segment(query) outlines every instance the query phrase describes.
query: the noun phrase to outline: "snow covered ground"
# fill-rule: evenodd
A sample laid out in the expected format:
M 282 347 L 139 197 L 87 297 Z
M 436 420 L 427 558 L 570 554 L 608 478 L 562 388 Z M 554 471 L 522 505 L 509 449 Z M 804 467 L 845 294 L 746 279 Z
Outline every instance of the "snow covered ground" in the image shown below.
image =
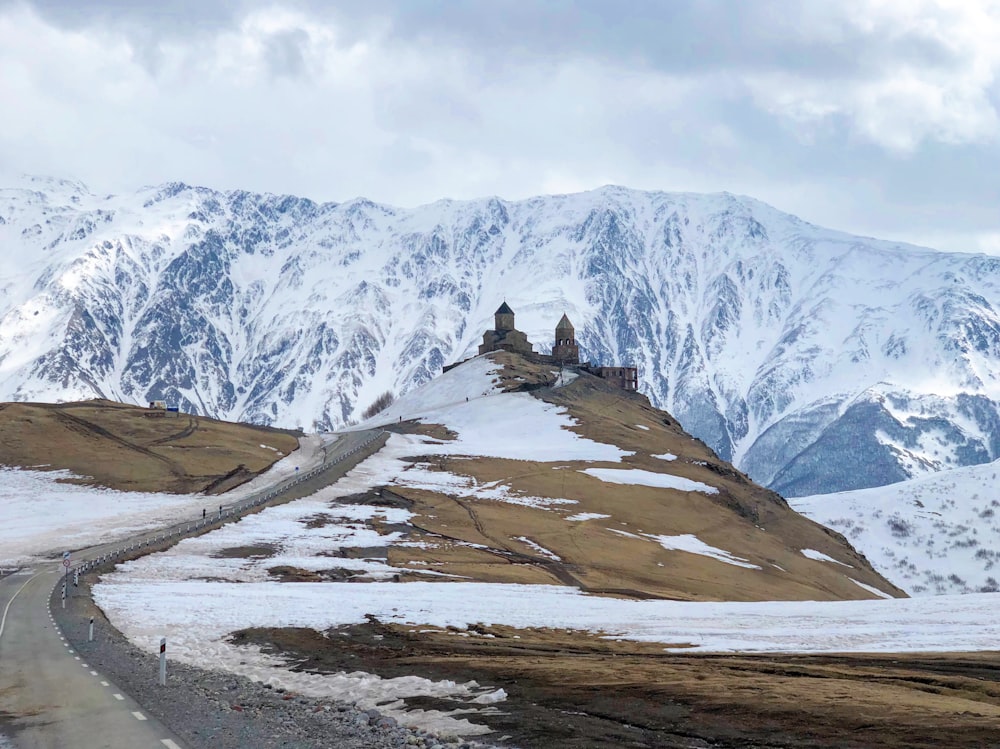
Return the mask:
M 505 695 L 486 684 L 438 682 L 416 677 L 384 679 L 366 673 L 308 674 L 292 672 L 281 658 L 229 642 L 230 633 L 246 627 L 311 627 L 323 632 L 334 626 L 364 623 L 366 615 L 415 628 L 455 626 L 461 629 L 476 623 L 586 630 L 612 637 L 663 643 L 664 647 L 686 645 L 705 651 L 767 651 L 834 652 L 994 650 L 1000 634 L 993 596 L 987 594 L 846 602 L 700 603 L 622 600 L 588 596 L 568 587 L 461 582 L 380 582 L 396 571 L 381 558 L 348 559 L 324 553 L 345 546 L 370 547 L 395 541 L 395 531 L 378 535 L 362 524 L 375 514 L 390 523 L 406 522 L 407 511 L 351 505 L 348 496 L 382 484 L 409 481 L 411 473 L 432 490 L 443 491 L 460 476 L 412 467 L 404 459 L 430 447 L 424 437 L 393 435 L 384 449 L 358 466 L 338 483 L 309 498 L 266 510 L 197 539 L 185 540 L 171 550 L 123 564 L 93 589 L 95 598 L 113 624 L 140 647 L 154 652 L 161 636 L 167 636 L 174 658 L 204 667 L 228 670 L 311 696 L 347 699 L 386 712 L 407 724 L 447 733 L 471 734 L 483 730 L 459 716 L 432 711 L 405 711 L 402 698 L 410 696 L 451 696 L 485 703 L 483 710 L 493 710 Z M 371 582 L 276 582 L 266 571 L 277 564 L 309 570 L 345 568 Z M 679 552 L 706 554 L 740 566 L 746 563 L 691 536 L 649 538 Z M 264 558 L 214 559 L 226 547 L 273 546 L 273 554 Z M 606 516 L 567 515 L 567 521 L 603 522 Z M 493 486 L 484 488 L 483 499 L 505 500 L 501 493 Z M 566 514 L 572 509 L 555 505 L 550 510 Z M 563 440 L 582 439 L 563 431 Z
M 355 468 L 338 483 L 306 499 L 271 508 L 169 549 L 122 565 L 95 586 L 93 595 L 112 623 L 141 647 L 153 652 L 166 635 L 174 658 L 204 667 L 225 669 L 308 695 L 348 699 L 393 715 L 406 723 L 440 731 L 471 734 L 481 730 L 460 716 L 431 711 L 404 711 L 403 697 L 451 695 L 481 702 L 486 712 L 505 696 L 493 687 L 411 677 L 384 679 L 366 673 L 308 674 L 292 672 L 281 658 L 229 642 L 231 632 L 248 627 L 311 627 L 323 632 L 334 626 L 363 623 L 366 615 L 412 627 L 463 627 L 476 623 L 586 630 L 606 636 L 714 651 L 863 652 L 977 650 L 995 649 L 1000 633 L 993 596 L 985 594 L 845 602 L 702 603 L 623 600 L 589 596 L 567 587 L 440 581 L 386 583 L 397 571 L 378 553 L 339 555 L 337 550 L 381 548 L 400 539 L 394 527 L 408 520 L 407 510 L 356 505 L 351 496 L 381 485 L 403 484 L 441 492 L 458 491 L 484 501 L 527 503 L 564 516 L 568 522 L 613 522 L 601 513 L 578 513 L 572 500 L 526 497 L 499 482 L 480 484 L 435 465 L 405 459 L 419 455 L 454 456 L 477 455 L 533 460 L 619 462 L 625 452 L 569 432 L 573 420 L 560 409 L 523 393 L 501 394 L 493 387 L 493 364 L 485 359 L 473 363 L 478 376 L 442 377 L 432 383 L 431 397 L 406 396 L 380 417 L 384 422 L 421 416 L 427 421 L 446 424 L 457 436 L 448 442 L 415 435 L 392 435 L 385 448 Z M 680 553 L 704 554 L 741 567 L 748 563 L 693 536 L 642 535 L 644 539 Z M 280 583 L 270 571 L 274 567 L 345 574 L 362 581 Z M 668 474 L 632 471 L 626 478 L 652 485 L 677 485 Z M 319 460 L 318 441 L 298 459 Z M 110 509 L 104 518 L 109 532 L 120 521 Z M 293 473 L 294 464 L 286 459 L 274 470 Z M 41 535 L 42 519 L 23 533 Z M 625 476 L 605 468 L 599 478 Z M 818 551 L 803 549 L 801 553 L 814 559 Z M 177 508 L 160 508 L 148 512 L 177 512 Z M 226 554 L 235 548 L 247 549 L 244 554 Z M 377 531 L 375 519 L 389 526 Z M 94 489 L 66 488 L 95 494 Z M 454 636 L 477 636 L 464 630 Z
M 793 508 L 816 521 L 843 533 L 852 544 L 867 557 L 878 572 L 912 595 L 1000 591 L 1000 489 L 997 484 L 1000 467 L 995 463 L 958 468 L 921 478 L 886 486 L 856 491 L 788 499 Z
M 300 448 L 271 467 L 269 471 L 224 495 L 216 496 L 124 492 L 59 482 L 74 477 L 67 471 L 22 470 L 0 467 L 0 487 L 3 521 L 0 525 L 0 567 L 13 567 L 69 550 L 123 538 L 135 533 L 173 523 L 185 518 L 200 517 L 203 508 L 217 507 L 220 501 L 228 504 L 290 476 L 298 469 L 306 470 L 322 462 L 322 439 L 315 435 L 300 439 Z
M 323 632 L 334 626 L 363 623 L 367 614 L 409 627 L 464 627 L 476 623 L 587 630 L 609 636 L 712 651 L 793 651 L 797 652 L 978 650 L 996 648 L 1000 627 L 994 613 L 996 598 L 987 595 L 845 602 L 698 603 L 622 600 L 588 596 L 568 587 L 443 581 L 380 583 L 394 571 L 383 558 L 353 559 L 351 571 L 367 581 L 279 583 L 266 570 L 282 563 L 313 571 L 347 566 L 347 558 L 322 553 L 332 548 L 393 543 L 397 535 L 389 530 L 377 537 L 362 521 L 379 512 L 387 523 L 406 522 L 406 511 L 358 507 L 346 498 L 372 487 L 397 483 L 438 492 L 460 492 L 483 501 L 520 501 L 564 515 L 568 522 L 612 522 L 602 513 L 577 513 L 571 501 L 524 497 L 498 482 L 483 484 L 411 458 L 423 454 L 451 456 L 480 455 L 513 458 L 618 462 L 624 452 L 567 431 L 573 421 L 560 409 L 521 393 L 499 394 L 492 386 L 493 366 L 485 359 L 475 362 L 477 378 L 441 376 L 428 397 L 406 396 L 380 417 L 383 422 L 420 416 L 429 422 L 446 424 L 457 436 L 448 442 L 414 435 L 392 435 L 385 448 L 355 468 L 337 484 L 307 499 L 269 510 L 163 552 L 122 565 L 93 589 L 95 597 L 112 622 L 141 647 L 154 650 L 161 636 L 167 636 L 175 658 L 208 667 L 226 669 L 306 694 L 351 699 L 391 714 L 404 722 L 446 732 L 469 733 L 476 730 L 461 717 L 432 712 L 403 712 L 402 696 L 449 694 L 490 703 L 502 700 L 502 693 L 481 685 L 431 681 L 414 677 L 383 680 L 369 674 L 304 674 L 291 672 L 280 658 L 228 642 L 229 633 L 247 627 L 311 627 Z M 692 536 L 632 535 L 680 552 L 701 554 L 744 567 L 750 563 Z M 596 475 L 675 487 L 674 477 L 650 472 L 604 472 Z M 273 549 L 271 556 L 220 560 L 213 557 L 225 548 L 265 545 Z M 464 630 L 455 636 L 477 636 Z
M 370 583 L 247 583 L 131 580 L 121 576 L 99 586 L 99 602 L 116 625 L 141 646 L 152 649 L 165 634 L 178 658 L 210 664 L 227 649 L 240 650 L 221 641 L 228 632 L 244 627 L 312 627 L 321 630 L 337 625 L 363 623 L 368 613 L 383 621 L 405 625 L 462 628 L 476 623 L 586 630 L 610 637 L 684 646 L 707 652 L 913 652 L 994 650 L 1000 634 L 1000 623 L 995 614 L 996 598 L 991 593 L 866 601 L 717 603 L 625 600 L 586 595 L 573 587 L 452 582 Z M 269 673 L 282 681 L 295 677 Z

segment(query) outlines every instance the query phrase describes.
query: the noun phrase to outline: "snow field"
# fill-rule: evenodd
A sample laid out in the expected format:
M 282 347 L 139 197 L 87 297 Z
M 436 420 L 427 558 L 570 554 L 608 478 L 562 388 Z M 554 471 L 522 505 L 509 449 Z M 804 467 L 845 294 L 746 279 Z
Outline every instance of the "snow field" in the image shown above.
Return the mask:
M 618 469 L 586 468 L 582 472 L 596 477 L 603 481 L 611 483 L 635 485 L 643 485 L 652 487 L 676 489 L 680 491 L 695 491 L 710 494 L 718 494 L 718 489 L 697 481 L 669 474 L 664 474 L 637 469 Z
M 995 615 L 995 597 L 987 594 L 868 601 L 720 603 L 621 600 L 586 595 L 573 588 L 559 586 L 473 583 L 248 583 L 118 580 L 95 589 L 99 604 L 135 643 L 150 649 L 166 634 L 177 657 L 212 663 L 229 632 L 245 627 L 310 627 L 323 631 L 333 626 L 363 623 L 369 613 L 381 621 L 403 625 L 463 628 L 474 623 L 584 630 L 612 637 L 687 646 L 706 652 L 917 652 L 993 650 L 1000 635 L 1000 624 Z
M 34 471 L 0 467 L 0 489 L 3 495 L 3 521 L 0 525 L 0 566 L 16 566 L 63 551 L 111 541 L 153 528 L 174 523 L 186 517 L 199 518 L 203 509 L 211 511 L 221 503 L 229 504 L 291 476 L 298 470 L 307 470 L 321 463 L 323 440 L 314 435 L 302 438 L 298 450 L 274 464 L 266 473 L 222 496 L 180 495 L 161 493 L 126 492 L 59 482 L 65 479 L 76 478 L 66 471 Z
M 1000 592 L 1000 493 L 997 489 L 998 463 L 959 468 L 892 485 L 848 492 L 788 499 L 793 509 L 822 524 L 841 532 L 871 563 L 878 572 L 911 595 L 937 595 L 949 593 Z

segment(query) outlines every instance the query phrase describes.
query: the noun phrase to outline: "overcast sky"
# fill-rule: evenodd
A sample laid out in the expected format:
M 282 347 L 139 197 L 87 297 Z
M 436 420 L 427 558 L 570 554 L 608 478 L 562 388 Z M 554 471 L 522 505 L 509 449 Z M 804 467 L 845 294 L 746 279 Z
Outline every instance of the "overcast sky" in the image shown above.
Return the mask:
M 751 195 L 823 226 L 951 250 L 1000 252 L 1000 0 L 315 0 L 156 0 L 0 0 L 0 178 L 23 172 L 81 179 L 96 192 L 119 192 L 168 181 L 293 194 L 335 202 L 360 196 L 405 207 L 443 198 L 520 197 L 588 189 L 609 183 L 668 191 L 727 191 Z

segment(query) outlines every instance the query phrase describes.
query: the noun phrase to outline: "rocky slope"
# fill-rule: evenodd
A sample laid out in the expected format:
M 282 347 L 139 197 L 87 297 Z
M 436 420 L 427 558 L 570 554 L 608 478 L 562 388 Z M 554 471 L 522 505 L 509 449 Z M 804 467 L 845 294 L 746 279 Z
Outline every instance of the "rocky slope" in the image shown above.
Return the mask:
M 134 402 L 163 398 L 200 415 L 309 429 L 336 427 L 356 416 L 383 391 L 408 392 L 449 363 L 472 353 L 494 310 L 505 297 L 539 351 L 551 347 L 553 326 L 564 311 L 573 319 L 584 356 L 599 363 L 631 363 L 639 368 L 641 390 L 716 451 L 758 481 L 788 496 L 877 486 L 951 467 L 984 463 L 999 456 L 1000 258 L 936 252 L 823 230 L 754 200 L 737 196 L 650 193 L 610 187 L 589 193 L 524 200 L 443 201 L 408 211 L 361 200 L 323 205 L 302 198 L 216 191 L 173 183 L 122 196 L 97 196 L 75 183 L 31 179 L 0 194 L 0 400 L 70 400 L 98 396 Z

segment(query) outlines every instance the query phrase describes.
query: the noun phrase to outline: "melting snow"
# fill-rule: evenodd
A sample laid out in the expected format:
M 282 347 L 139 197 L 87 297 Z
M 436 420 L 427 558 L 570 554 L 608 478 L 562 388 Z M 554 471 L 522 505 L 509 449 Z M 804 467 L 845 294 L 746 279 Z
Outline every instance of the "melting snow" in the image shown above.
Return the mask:
M 382 621 L 412 626 L 463 627 L 476 622 L 524 627 L 542 627 L 583 629 L 635 640 L 668 643 L 689 643 L 704 651 L 875 652 L 993 650 L 1000 639 L 1000 623 L 995 615 L 996 597 L 988 594 L 867 601 L 721 603 L 624 600 L 585 595 L 576 589 L 561 586 L 472 583 L 241 583 L 174 581 L 130 581 L 122 574 L 95 587 L 95 597 L 114 622 L 134 641 L 152 652 L 164 633 L 170 638 L 176 657 L 212 667 L 226 651 L 235 651 L 227 666 L 238 667 L 239 649 L 223 641 L 227 633 L 243 627 L 304 626 L 324 630 L 332 626 L 363 623 L 368 613 Z
M 578 513 L 567 517 L 564 519 L 571 521 L 584 521 L 594 519 L 601 519 L 611 517 L 610 515 L 599 513 L 591 513 L 586 512 L 582 513 Z
M 801 553 L 808 558 L 819 561 L 830 562 L 844 566 L 851 567 L 851 565 L 844 563 L 816 550 L 810 549 L 802 549 Z
M 4 518 L 0 526 L 0 565 L 11 566 L 68 549 L 80 548 L 121 538 L 146 530 L 190 519 L 200 518 L 202 509 L 217 507 L 221 500 L 226 504 L 245 497 L 263 487 L 272 485 L 291 475 L 300 468 L 307 469 L 319 464 L 322 458 L 320 437 L 312 436 L 300 440 L 300 449 L 276 463 L 264 474 L 222 496 L 180 495 L 161 493 L 127 492 L 60 482 L 60 479 L 77 478 L 67 471 L 33 471 L 0 467 L 0 486 L 3 492 Z
M 553 552 L 528 538 L 524 536 L 517 536 L 516 539 L 527 545 L 543 556 L 554 561 L 561 561 L 561 558 Z
M 637 469 L 620 469 L 588 468 L 581 471 L 604 481 L 611 483 L 648 486 L 653 487 L 674 489 L 682 491 L 696 491 L 708 494 L 714 494 L 719 493 L 717 489 L 706 484 L 681 477 Z

